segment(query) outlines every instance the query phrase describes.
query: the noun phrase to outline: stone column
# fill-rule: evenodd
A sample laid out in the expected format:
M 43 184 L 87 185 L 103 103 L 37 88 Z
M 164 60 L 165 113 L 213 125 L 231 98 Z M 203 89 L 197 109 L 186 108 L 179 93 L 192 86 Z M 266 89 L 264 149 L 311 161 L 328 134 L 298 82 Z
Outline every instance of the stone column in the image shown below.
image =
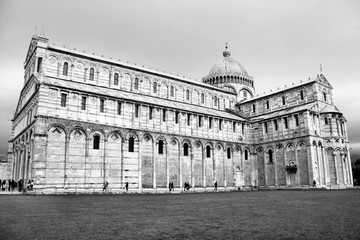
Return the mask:
M 108 141 L 104 136 L 104 146 L 103 161 L 103 183 L 105 184 L 107 177 L 107 170 L 106 172 L 107 162 L 106 164 L 107 156 L 106 157 Z
M 64 168 L 64 187 L 65 189 L 67 182 L 68 184 L 67 175 L 67 164 L 69 160 L 69 147 L 70 135 L 68 135 L 67 137 L 66 135 L 65 142 L 65 151 Z
M 85 169 L 84 174 L 84 187 L 87 188 L 87 164 L 89 157 L 89 148 L 91 139 L 90 137 L 86 137 L 85 148 L 85 156 L 84 171 Z
M 109 85 L 107 86 L 111 87 L 111 82 L 112 78 L 111 80 L 112 74 L 113 73 L 109 72 Z
M 335 168 L 335 174 L 336 180 L 336 184 L 339 185 L 338 174 L 337 164 L 336 155 L 334 151 L 332 152 Z
M 60 75 L 60 70 L 61 66 L 60 62 L 58 62 L 57 75 L 58 78 Z
M 158 142 L 157 144 L 154 140 L 153 142 L 152 153 L 153 170 L 153 188 L 155 189 L 157 188 L 156 179 L 156 168 L 155 155 L 155 153 L 157 157 L 158 156 L 158 152 L 154 150 L 158 149 L 157 148 Z
M 343 175 L 343 180 L 345 186 L 347 184 L 346 177 L 346 173 L 344 163 L 344 154 L 342 151 L 340 154 L 340 159 Z
M 227 156 L 227 150 L 228 149 L 224 148 L 223 159 L 223 176 L 224 186 L 226 190 L 227 185 L 226 176 L 227 172 L 226 169 L 226 160 L 228 159 Z
M 167 184 L 166 186 L 168 187 L 170 182 L 170 178 L 169 163 L 169 153 L 168 148 L 171 143 L 170 142 L 165 144 L 165 140 L 164 143 L 164 144 L 166 148 L 165 150 L 166 158 L 166 170 L 167 180 Z
M 274 164 L 274 168 L 275 184 L 276 188 L 278 185 L 277 169 L 277 161 L 276 154 L 277 156 L 276 151 L 277 153 L 276 145 L 275 145 L 273 153 Z
M 327 159 L 325 158 L 326 154 L 325 153 L 323 145 L 321 148 L 321 152 L 323 161 L 324 171 L 325 184 L 327 185 L 331 185 L 330 176 L 329 168 Z
M 99 70 L 96 70 L 96 83 L 98 86 L 99 82 Z
M 142 166 L 141 159 L 142 145 L 142 141 L 138 140 L 139 149 L 138 152 L 138 181 L 139 182 L 138 185 L 138 189 L 142 189 Z M 123 178 L 122 183 L 124 187 L 124 173 L 125 173 L 122 167 L 123 174 Z
M 295 162 L 297 167 L 296 174 L 296 181 L 299 187 L 300 187 L 300 171 L 298 158 L 298 154 L 297 152 L 298 152 L 296 147 L 294 145 L 295 157 Z
M 206 146 L 204 147 L 203 145 L 202 154 L 202 174 L 203 186 L 205 189 L 206 185 Z
M 266 160 L 267 159 L 266 154 L 267 156 L 266 150 L 263 150 L 263 156 L 264 166 L 265 182 L 265 186 L 268 186 L 268 164 Z
M 191 158 L 191 185 L 194 190 L 195 188 L 195 184 L 194 169 L 194 150 L 192 149 L 195 149 L 195 145 L 193 146 L 192 146 L 190 150 L 191 150 L 191 156 L 190 154 Z
M 284 146 L 283 149 L 284 162 L 285 166 L 285 174 L 286 186 L 289 186 L 290 184 L 290 174 L 286 169 L 287 161 L 286 152 L 285 148 L 286 150 L 286 146 Z
M 353 175 L 352 170 L 351 159 L 350 152 L 351 151 L 347 150 L 347 160 L 349 168 L 347 169 L 349 169 L 348 171 L 349 173 L 350 183 L 353 187 Z

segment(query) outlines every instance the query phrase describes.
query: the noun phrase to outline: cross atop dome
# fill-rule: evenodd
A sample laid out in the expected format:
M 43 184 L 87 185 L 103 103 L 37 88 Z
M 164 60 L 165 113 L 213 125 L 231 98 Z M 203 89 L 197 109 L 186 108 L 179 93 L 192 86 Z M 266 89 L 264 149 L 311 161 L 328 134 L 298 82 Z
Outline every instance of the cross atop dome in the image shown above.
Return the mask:
M 225 50 L 223 52 L 223 56 L 226 57 L 230 57 L 231 53 L 228 49 L 228 42 L 226 42 L 225 45 Z

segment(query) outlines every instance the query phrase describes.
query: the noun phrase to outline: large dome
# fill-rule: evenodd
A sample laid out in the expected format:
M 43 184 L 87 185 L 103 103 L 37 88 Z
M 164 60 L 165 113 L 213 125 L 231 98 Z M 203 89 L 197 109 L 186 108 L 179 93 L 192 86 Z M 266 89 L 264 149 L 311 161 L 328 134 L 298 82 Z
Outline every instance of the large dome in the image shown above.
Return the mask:
M 238 84 L 247 86 L 252 87 L 254 86 L 253 78 L 250 76 L 248 74 L 244 67 L 237 61 L 230 57 L 231 53 L 228 49 L 227 44 L 223 53 L 223 59 L 218 63 L 212 67 L 208 75 L 203 78 L 203 82 L 220 87 L 222 87 L 227 84 Z
M 230 56 L 230 51 L 224 51 L 223 53 L 224 57 L 219 63 L 213 66 L 208 75 L 210 77 L 225 75 L 248 75 L 247 71 L 245 69 L 242 65 L 232 58 Z

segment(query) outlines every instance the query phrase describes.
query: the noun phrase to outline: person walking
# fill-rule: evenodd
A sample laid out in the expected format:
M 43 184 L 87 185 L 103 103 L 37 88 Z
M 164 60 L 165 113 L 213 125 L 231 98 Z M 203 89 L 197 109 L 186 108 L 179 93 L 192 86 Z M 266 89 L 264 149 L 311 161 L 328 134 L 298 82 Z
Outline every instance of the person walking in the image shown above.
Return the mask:
M 108 186 L 108 181 L 105 181 L 104 186 L 102 191 L 105 191 L 106 193 Z
M 125 184 L 126 193 L 127 191 L 128 193 L 128 186 L 129 186 L 127 181 Z
M 214 186 L 214 191 L 217 191 L 217 181 L 215 181 Z
M 169 188 L 169 192 L 172 190 L 171 183 L 170 181 L 168 187 Z
M 316 180 L 314 178 L 313 183 L 313 187 L 316 187 Z

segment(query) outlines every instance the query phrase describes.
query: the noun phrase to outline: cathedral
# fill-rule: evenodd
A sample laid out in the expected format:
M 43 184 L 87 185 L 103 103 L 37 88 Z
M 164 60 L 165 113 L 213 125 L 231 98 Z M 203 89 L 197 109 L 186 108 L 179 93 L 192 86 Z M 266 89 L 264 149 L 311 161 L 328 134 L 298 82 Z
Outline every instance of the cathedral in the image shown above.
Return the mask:
M 317 187 L 331 189 L 348 188 L 353 186 L 348 137 L 345 118 L 334 104 L 332 86 L 322 73 L 311 79 L 262 95 L 255 94 L 255 82 L 242 65 L 232 58 L 230 51 L 226 45 L 221 60 L 199 81 L 190 79 L 152 69 L 50 44 L 45 35 L 33 35 L 24 64 L 24 82 L 13 118 L 8 155 L 8 178 L 16 180 L 34 180 L 34 188 L 43 192 L 56 190 L 65 192 L 93 190 L 100 191 L 106 181 L 112 191 L 121 191 L 127 183 L 131 191 L 156 191 L 167 188 L 171 182 L 179 190 L 188 182 L 196 192 L 214 188 L 215 181 L 219 190 L 256 189 L 309 188 L 316 182 Z

